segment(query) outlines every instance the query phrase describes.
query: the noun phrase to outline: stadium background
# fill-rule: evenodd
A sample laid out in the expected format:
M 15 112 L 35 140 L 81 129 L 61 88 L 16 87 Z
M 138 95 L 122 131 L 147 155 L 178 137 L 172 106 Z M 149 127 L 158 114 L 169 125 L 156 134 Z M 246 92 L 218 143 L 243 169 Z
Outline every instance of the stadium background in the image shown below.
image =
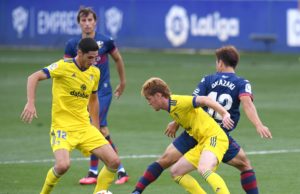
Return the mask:
M 154 113 L 140 94 L 140 88 L 143 82 L 151 76 L 160 76 L 169 83 L 174 93 L 183 94 L 190 94 L 202 76 L 215 71 L 214 63 L 215 59 L 212 50 L 223 45 L 234 44 L 242 51 L 238 74 L 249 79 L 253 86 L 256 105 L 262 119 L 272 131 L 274 138 L 270 141 L 260 139 L 244 114 L 233 135 L 247 152 L 257 173 L 261 194 L 295 194 L 299 192 L 300 127 L 298 117 L 300 110 L 299 102 L 300 96 L 299 86 L 300 82 L 300 14 L 297 0 L 259 0 L 255 1 L 237 0 L 160 1 L 140 0 L 86 1 L 80 0 L 72 1 L 42 1 L 0 0 L 0 126 L 0 194 L 38 193 L 43 182 L 46 172 L 53 163 L 48 134 L 50 123 L 51 91 L 51 81 L 41 82 L 37 95 L 37 109 L 39 118 L 30 125 L 26 125 L 18 119 L 26 100 L 26 81 L 29 74 L 62 57 L 64 44 L 67 39 L 80 33 L 76 20 L 76 14 L 80 5 L 90 6 L 94 8 L 99 16 L 98 31 L 113 36 L 121 50 L 126 65 L 127 83 L 126 91 L 120 100 L 114 100 L 109 115 L 109 123 L 113 138 L 119 148 L 120 155 L 131 177 L 129 183 L 121 186 L 113 185 L 111 191 L 116 194 L 128 194 L 133 188 L 136 181 L 148 164 L 157 158 L 172 140 L 163 135 L 166 124 L 170 119 L 164 112 Z M 88 160 L 75 151 L 72 155 L 72 167 L 52 193 L 62 194 L 75 193 L 81 194 L 92 193 L 93 186 L 81 187 L 77 182 L 86 172 Z M 167 170 L 159 179 L 143 193 L 148 194 L 153 193 L 180 194 L 185 192 L 170 179 Z M 243 193 L 239 181 L 238 171 L 222 163 L 218 171 L 224 178 L 233 194 Z M 118 82 L 115 66 L 111 63 L 112 81 L 114 87 Z M 212 193 L 205 182 L 196 174 L 194 174 L 208 192 Z

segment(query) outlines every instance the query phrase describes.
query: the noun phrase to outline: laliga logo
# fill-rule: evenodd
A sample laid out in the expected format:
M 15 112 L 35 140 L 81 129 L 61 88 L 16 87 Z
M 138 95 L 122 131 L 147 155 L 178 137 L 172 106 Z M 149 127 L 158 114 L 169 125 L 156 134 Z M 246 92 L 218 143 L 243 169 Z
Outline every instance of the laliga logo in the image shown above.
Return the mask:
M 115 7 L 113 7 L 109 9 L 105 12 L 106 23 L 106 27 L 113 37 L 116 37 L 118 32 L 121 28 L 122 27 L 123 15 L 122 11 L 121 11 Z
M 209 14 L 205 17 L 199 17 L 195 14 L 187 15 L 185 8 L 180 6 L 175 5 L 171 7 L 171 8 L 167 15 L 165 20 L 166 26 L 166 36 L 173 46 L 180 46 L 186 42 L 190 31 L 191 36 L 205 36 L 218 37 L 219 40 L 223 42 L 228 40 L 229 37 L 234 37 L 239 35 L 239 20 L 236 18 L 227 18 L 221 17 L 219 12 L 215 12 L 211 14 Z
M 172 6 L 170 10 L 166 16 L 165 21 L 166 32 L 165 32 L 168 39 L 174 47 L 179 46 L 183 44 L 187 41 L 189 28 L 189 23 L 187 14 L 185 9 L 182 7 L 175 5 L 173 6 Z
M 22 38 L 24 29 L 27 27 L 28 21 L 28 11 L 24 8 L 20 6 L 16 8 L 12 11 L 13 25 L 14 29 L 18 32 L 18 38 Z

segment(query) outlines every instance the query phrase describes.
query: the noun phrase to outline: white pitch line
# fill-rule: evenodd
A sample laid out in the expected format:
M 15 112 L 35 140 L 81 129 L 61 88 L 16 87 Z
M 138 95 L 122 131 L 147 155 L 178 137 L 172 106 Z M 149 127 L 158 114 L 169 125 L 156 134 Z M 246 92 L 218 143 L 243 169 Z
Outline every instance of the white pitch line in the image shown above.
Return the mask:
M 275 154 L 294 153 L 299 153 L 300 151 L 300 149 L 295 149 L 287 150 L 289 149 L 285 149 L 281 150 L 270 150 L 256 151 L 252 151 L 246 152 L 248 156 L 249 155 L 262 155 Z M 44 163 L 53 162 L 56 160 L 52 159 L 44 159 L 40 160 L 24 160 L 6 161 L 0 161 L 0 165 L 11 164 L 21 164 L 40 163 Z M 134 155 L 120 156 L 120 159 L 136 159 L 153 158 L 157 158 L 161 155 L 151 154 L 149 155 Z M 88 158 L 84 158 L 80 157 L 82 158 L 71 158 L 72 161 L 87 161 L 90 159 Z

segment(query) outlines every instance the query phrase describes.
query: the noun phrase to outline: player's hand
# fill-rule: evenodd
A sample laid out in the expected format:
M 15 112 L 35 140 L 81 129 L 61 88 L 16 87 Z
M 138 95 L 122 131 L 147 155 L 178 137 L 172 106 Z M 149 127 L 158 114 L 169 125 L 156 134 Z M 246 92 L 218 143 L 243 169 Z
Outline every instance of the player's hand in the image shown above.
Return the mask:
M 233 128 L 234 126 L 234 121 L 230 118 L 230 114 L 228 113 L 226 113 L 223 117 L 222 122 L 223 126 L 227 129 L 228 129 L 228 130 Z
M 38 118 L 37 115 L 36 109 L 34 105 L 35 104 L 27 103 L 24 108 L 23 112 L 22 112 L 20 117 L 23 122 L 27 123 L 31 123 L 33 119 L 34 118 Z
M 173 121 L 168 124 L 164 134 L 169 137 L 174 138 L 176 137 L 176 133 L 179 127 L 179 125 L 174 121 Z
M 257 132 L 261 137 L 261 138 L 265 138 L 272 139 L 272 135 L 268 127 L 267 127 L 263 125 L 261 126 L 260 126 L 256 128 Z
M 118 99 L 123 93 L 125 88 L 125 84 L 121 83 L 119 84 L 118 84 L 114 92 L 114 96 Z

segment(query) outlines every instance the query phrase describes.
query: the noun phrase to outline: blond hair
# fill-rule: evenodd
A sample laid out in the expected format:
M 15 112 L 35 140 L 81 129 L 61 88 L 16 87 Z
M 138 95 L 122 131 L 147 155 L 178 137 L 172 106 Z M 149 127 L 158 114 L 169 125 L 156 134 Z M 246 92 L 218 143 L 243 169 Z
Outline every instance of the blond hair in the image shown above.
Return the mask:
M 141 94 L 141 95 L 146 97 L 148 96 L 152 96 L 156 94 L 157 93 L 161 93 L 163 97 L 169 98 L 171 94 L 171 92 L 166 82 L 161 79 L 157 77 L 153 77 L 147 80 L 146 80 L 142 87 Z

